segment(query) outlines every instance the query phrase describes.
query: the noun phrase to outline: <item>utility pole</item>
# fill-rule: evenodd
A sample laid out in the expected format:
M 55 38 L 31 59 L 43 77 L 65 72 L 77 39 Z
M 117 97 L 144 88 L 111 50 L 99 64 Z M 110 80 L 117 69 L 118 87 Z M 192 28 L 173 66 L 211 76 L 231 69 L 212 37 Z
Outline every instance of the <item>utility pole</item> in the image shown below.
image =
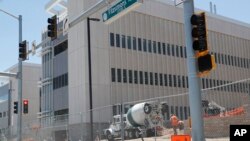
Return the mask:
M 194 5 L 193 0 L 188 0 L 184 1 L 184 19 L 185 35 L 186 39 L 187 55 L 188 74 L 189 92 L 189 99 L 191 116 L 191 120 L 196 122 L 192 122 L 192 140 L 195 141 L 205 141 L 204 134 L 204 127 L 203 122 L 201 104 L 202 106 L 201 99 L 201 93 L 200 80 L 198 76 L 197 77 L 198 72 L 197 61 L 196 63 L 195 53 L 192 47 L 193 39 L 191 34 L 192 32 L 192 25 L 190 20 L 192 15 L 194 14 Z
M 22 139 L 22 60 L 23 59 L 19 58 L 18 63 L 18 77 L 17 75 L 18 81 L 18 113 L 17 128 L 17 132 L 18 136 L 17 137 L 17 141 L 21 141 Z M 23 42 L 22 41 L 22 17 L 20 14 L 18 18 L 19 24 L 19 43 Z

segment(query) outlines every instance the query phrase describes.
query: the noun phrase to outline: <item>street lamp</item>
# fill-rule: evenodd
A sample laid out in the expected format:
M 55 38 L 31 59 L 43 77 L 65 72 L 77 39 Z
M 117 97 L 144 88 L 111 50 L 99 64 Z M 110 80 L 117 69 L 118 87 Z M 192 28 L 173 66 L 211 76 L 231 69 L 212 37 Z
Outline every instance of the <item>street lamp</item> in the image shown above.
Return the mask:
M 91 60 L 91 43 L 90 28 L 90 21 L 100 21 L 100 19 L 96 18 L 91 18 L 87 17 L 87 32 L 88 48 L 88 60 L 89 76 L 89 99 L 90 105 L 89 103 L 90 109 L 90 130 L 91 134 L 90 132 L 91 138 L 90 136 L 91 141 L 93 141 L 94 137 L 93 136 L 93 115 L 92 108 L 93 110 L 92 95 L 92 75 Z
M 23 59 L 19 58 L 18 63 L 18 71 L 17 75 L 18 83 L 18 106 L 19 108 L 18 107 L 17 123 L 17 141 L 21 141 L 22 131 L 22 60 Z M 0 10 L 0 11 L 12 17 L 17 20 L 18 20 L 19 24 L 19 43 L 23 42 L 22 41 L 22 15 L 19 15 L 18 17 L 1 9 Z

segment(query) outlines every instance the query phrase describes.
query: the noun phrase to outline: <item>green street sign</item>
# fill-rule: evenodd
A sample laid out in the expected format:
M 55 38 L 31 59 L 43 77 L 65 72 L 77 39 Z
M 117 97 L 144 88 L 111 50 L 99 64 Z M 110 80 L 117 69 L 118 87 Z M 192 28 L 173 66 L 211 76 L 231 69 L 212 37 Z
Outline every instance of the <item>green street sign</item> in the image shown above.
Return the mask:
M 108 24 L 114 21 L 127 13 L 133 9 L 137 7 L 141 4 L 142 4 L 143 0 L 122 0 L 110 8 L 102 14 L 103 22 L 106 22 L 104 23 Z

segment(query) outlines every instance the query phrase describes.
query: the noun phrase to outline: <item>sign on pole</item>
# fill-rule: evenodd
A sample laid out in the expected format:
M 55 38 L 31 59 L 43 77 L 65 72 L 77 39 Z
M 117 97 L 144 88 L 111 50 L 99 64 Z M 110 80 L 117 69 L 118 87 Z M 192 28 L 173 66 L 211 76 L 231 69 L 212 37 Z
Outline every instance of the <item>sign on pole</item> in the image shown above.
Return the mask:
M 103 13 L 102 15 L 103 23 L 104 21 L 107 25 L 108 24 L 114 21 L 127 13 L 133 9 L 137 7 L 143 3 L 143 0 L 122 0 L 116 4 Z

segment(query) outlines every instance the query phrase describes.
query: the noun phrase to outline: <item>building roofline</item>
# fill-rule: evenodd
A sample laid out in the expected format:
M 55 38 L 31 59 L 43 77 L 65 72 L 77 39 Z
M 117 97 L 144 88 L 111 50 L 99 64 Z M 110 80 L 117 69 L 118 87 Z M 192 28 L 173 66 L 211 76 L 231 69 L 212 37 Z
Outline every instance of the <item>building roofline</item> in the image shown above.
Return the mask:
M 33 63 L 28 62 L 24 62 L 22 63 L 23 67 L 25 66 L 28 67 L 41 67 L 41 64 Z M 14 64 L 16 65 L 13 65 L 5 70 L 4 72 L 8 72 L 18 67 L 18 64 Z

